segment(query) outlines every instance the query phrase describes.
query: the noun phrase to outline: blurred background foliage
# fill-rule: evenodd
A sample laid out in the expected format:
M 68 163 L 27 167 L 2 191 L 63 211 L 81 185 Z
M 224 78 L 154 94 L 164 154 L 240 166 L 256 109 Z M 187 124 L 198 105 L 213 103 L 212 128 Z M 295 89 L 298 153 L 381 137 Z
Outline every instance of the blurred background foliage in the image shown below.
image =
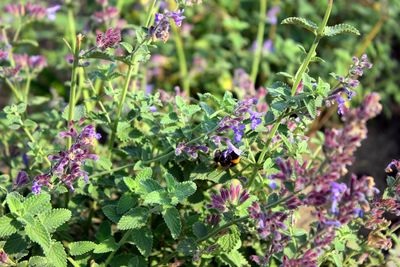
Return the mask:
M 164 89 L 170 91 L 176 86 L 184 86 L 185 81 L 189 84 L 192 96 L 196 97 L 197 92 L 211 92 L 221 95 L 224 91 L 233 89 L 235 69 L 242 68 L 250 74 L 259 17 L 259 1 L 249 0 L 205 0 L 202 5 L 195 6 L 184 13 L 187 17 L 180 32 L 173 31 L 171 38 L 167 43 L 153 49 L 151 60 L 141 70 L 142 88 Z M 400 34 L 398 30 L 400 13 L 400 1 L 394 0 L 373 1 L 369 0 L 336 0 L 329 24 L 348 23 L 358 28 L 362 35 L 358 37 L 349 35 L 339 36 L 328 41 L 323 40 L 318 49 L 318 56 L 324 60 L 311 66 L 311 74 L 317 74 L 334 84 L 336 80 L 328 74 L 333 72 L 344 75 L 351 62 L 351 57 L 367 53 L 374 65 L 373 69 L 366 74 L 359 89 L 358 99 L 371 90 L 381 93 L 385 106 L 384 112 L 388 116 L 400 113 L 399 75 L 400 41 Z M 135 27 L 145 20 L 145 11 L 149 3 L 148 0 L 140 0 L 110 1 L 110 5 L 122 7 L 120 16 L 123 20 L 116 19 L 103 24 L 97 23 L 93 15 L 102 9 L 95 1 L 71 1 L 58 12 L 55 23 L 39 22 L 29 25 L 22 33 L 23 39 L 38 40 L 38 45 L 21 44 L 20 51 L 30 54 L 44 54 L 48 61 L 48 66 L 33 83 L 34 93 L 49 97 L 51 87 L 61 96 L 67 97 L 68 93 L 64 82 L 68 80 L 70 66 L 64 58 L 68 52 L 62 38 L 70 39 L 67 25 L 68 4 L 76 14 L 76 31 L 86 34 L 87 49 L 94 43 L 96 30 L 103 30 L 109 26 L 118 26 L 124 29 L 124 42 L 132 41 Z M 272 46 L 264 46 L 259 74 L 256 80 L 256 87 L 262 86 L 266 87 L 276 80 L 289 80 L 279 73 L 294 74 L 304 55 L 302 45 L 307 51 L 313 39 L 313 35 L 298 28 L 279 24 L 284 18 L 292 16 L 302 16 L 314 21 L 320 21 L 326 4 L 324 0 L 311 1 L 301 0 L 268 0 L 268 10 L 279 7 L 276 13 L 278 25 L 272 25 L 267 15 L 264 40 L 272 40 Z M 57 1 L 48 1 L 46 5 L 61 4 Z M 13 1 L 6 0 L 1 2 L 1 7 Z M 161 6 L 170 7 L 161 1 Z M 182 49 L 177 49 L 181 41 Z M 7 21 L 7 16 L 1 19 Z

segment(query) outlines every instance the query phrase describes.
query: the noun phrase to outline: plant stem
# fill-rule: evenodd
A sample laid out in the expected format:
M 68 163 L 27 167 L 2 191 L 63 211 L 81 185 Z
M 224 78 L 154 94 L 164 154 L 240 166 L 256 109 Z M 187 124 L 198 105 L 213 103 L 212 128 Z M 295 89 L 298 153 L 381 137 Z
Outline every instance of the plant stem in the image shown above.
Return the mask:
M 121 239 L 117 244 L 117 248 L 113 251 L 110 254 L 107 258 L 104 264 L 104 266 L 108 266 L 108 265 L 113 258 L 115 254 L 121 246 L 125 244 L 126 240 L 128 239 L 131 234 L 133 230 L 134 229 L 131 229 L 126 232 L 125 233 Z
M 79 58 L 79 53 L 81 41 L 82 36 L 76 36 L 74 56 L 71 78 L 70 93 L 69 100 L 68 121 L 69 124 L 73 121 L 75 105 L 76 101 L 77 75 L 77 72 L 79 65 L 78 66 Z M 72 140 L 70 136 L 68 139 L 68 148 L 72 145 Z
M 21 96 L 16 88 L 7 77 L 5 80 L 7 84 L 10 88 L 12 91 L 14 95 L 17 99 L 19 101 L 23 101 L 23 97 L 21 97 Z
M 118 105 L 117 112 L 114 124 L 112 128 L 111 136 L 109 142 L 109 155 L 111 158 L 112 152 L 112 150 L 114 143 L 119 120 L 122 112 L 124 102 L 125 102 L 126 97 L 130 82 L 134 67 L 134 65 L 129 65 L 128 71 L 126 77 L 123 89 L 121 93 L 120 99 Z
M 176 47 L 179 64 L 180 72 L 181 83 L 184 91 L 187 96 L 190 96 L 190 80 L 188 76 L 188 69 L 186 61 L 186 58 L 184 50 L 183 42 L 176 25 L 172 23 L 171 25 L 174 36 L 174 39 Z
M 299 85 L 302 79 L 302 77 L 306 70 L 311 60 L 314 55 L 319 42 L 323 36 L 332 8 L 333 4 L 333 0 L 329 0 L 328 2 L 328 6 L 325 13 L 322 23 L 319 26 L 318 31 L 315 37 L 312 45 L 306 57 L 300 67 L 295 76 L 295 81 L 293 84 L 291 91 L 291 95 L 294 96 Z
M 262 55 L 262 49 L 264 37 L 265 26 L 266 20 L 267 4 L 267 0 L 260 0 L 260 8 L 259 19 L 256 44 L 257 44 L 254 54 L 254 58 L 251 71 L 251 79 L 254 83 L 256 80 Z

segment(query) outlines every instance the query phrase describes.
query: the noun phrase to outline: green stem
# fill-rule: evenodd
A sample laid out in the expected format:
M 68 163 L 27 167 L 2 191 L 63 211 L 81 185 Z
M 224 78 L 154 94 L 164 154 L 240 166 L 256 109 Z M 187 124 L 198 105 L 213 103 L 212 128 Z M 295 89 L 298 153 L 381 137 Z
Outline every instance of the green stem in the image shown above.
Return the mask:
M 134 65 L 130 65 L 127 73 L 124 85 L 123 90 L 121 93 L 120 99 L 118 105 L 117 112 L 114 124 L 113 126 L 109 143 L 109 155 L 111 158 L 113 146 L 115 141 L 116 133 L 119 121 L 128 90 L 130 82 L 134 68 Z
M 23 97 L 21 96 L 16 88 L 7 77 L 5 80 L 7 84 L 10 88 L 12 91 L 14 95 L 17 99 L 17 100 L 22 102 L 23 101 Z
M 186 61 L 186 58 L 184 50 L 183 42 L 178 30 L 175 24 L 171 23 L 174 36 L 174 39 L 176 47 L 179 64 L 180 72 L 180 77 L 182 86 L 185 93 L 189 98 L 190 95 L 190 81 L 188 75 L 188 69 Z
M 267 0 L 260 0 L 260 8 L 259 19 L 257 35 L 257 46 L 254 53 L 254 58 L 251 71 L 251 79 L 254 83 L 256 80 L 262 55 L 262 49 L 264 37 L 265 26 L 266 20 L 267 4 Z
M 25 86 L 25 101 L 28 106 L 28 104 L 29 94 L 31 82 L 31 76 L 28 70 L 27 75 L 27 80 Z
M 76 100 L 77 79 L 77 72 L 79 65 L 78 66 L 79 59 L 79 55 L 80 45 L 81 41 L 79 36 L 77 36 L 76 39 L 74 46 L 75 48 L 74 54 L 74 58 L 72 70 L 71 79 L 70 91 L 69 102 L 68 119 L 68 123 L 72 122 L 74 116 L 74 112 Z M 68 148 L 72 145 L 72 140 L 70 136 L 68 139 Z
M 326 10 L 323 20 L 318 29 L 318 31 L 316 35 L 312 45 L 306 57 L 301 65 L 300 69 L 297 72 L 295 76 L 295 81 L 292 86 L 291 95 L 294 96 L 299 85 L 302 79 L 302 77 L 308 66 L 311 60 L 314 55 L 319 42 L 323 36 L 325 28 L 327 24 L 332 8 L 333 4 L 333 0 L 329 0 L 327 9 Z
M 128 239 L 131 234 L 133 230 L 133 229 L 126 231 L 125 233 L 121 239 L 117 244 L 117 248 L 112 252 L 110 254 L 107 258 L 104 264 L 105 266 L 109 266 L 108 265 L 113 258 L 115 254 L 121 246 L 125 244 L 126 240 Z
M 76 25 L 74 17 L 73 7 L 72 2 L 71 0 L 67 0 L 66 3 L 68 7 L 67 12 L 68 25 L 69 33 L 70 37 L 69 37 L 72 44 L 72 48 L 75 52 L 75 41 L 74 43 L 76 36 Z

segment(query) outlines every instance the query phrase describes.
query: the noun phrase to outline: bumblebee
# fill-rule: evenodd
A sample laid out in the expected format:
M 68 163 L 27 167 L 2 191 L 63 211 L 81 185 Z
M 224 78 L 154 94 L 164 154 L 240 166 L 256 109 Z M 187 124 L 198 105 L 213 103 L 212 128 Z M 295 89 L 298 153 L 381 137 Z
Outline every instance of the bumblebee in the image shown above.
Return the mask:
M 392 162 L 386 167 L 385 171 L 389 176 L 396 177 L 399 171 L 395 163 L 393 162 Z
M 214 155 L 214 161 L 218 164 L 223 167 L 228 167 L 226 168 L 232 167 L 236 165 L 240 162 L 240 156 L 238 155 L 233 151 L 229 149 L 227 149 L 222 151 L 218 150 L 216 151 Z

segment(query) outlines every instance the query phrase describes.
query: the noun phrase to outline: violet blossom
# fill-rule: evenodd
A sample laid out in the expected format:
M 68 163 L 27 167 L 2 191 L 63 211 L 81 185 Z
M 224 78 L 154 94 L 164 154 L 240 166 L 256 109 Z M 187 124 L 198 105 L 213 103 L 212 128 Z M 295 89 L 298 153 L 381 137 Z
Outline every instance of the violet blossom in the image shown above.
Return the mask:
M 334 76 L 338 80 L 340 86 L 331 93 L 330 94 L 327 100 L 327 106 L 331 105 L 332 102 L 336 102 L 338 105 L 338 114 L 343 115 L 348 109 L 346 106 L 346 102 L 351 100 L 355 94 L 354 89 L 359 86 L 359 79 L 363 74 L 365 69 L 371 69 L 373 65 L 369 62 L 366 54 L 363 54 L 359 60 L 356 56 L 352 58 L 353 62 L 348 73 L 347 77 L 339 76 Z
M 195 159 L 198 157 L 198 152 L 201 151 L 205 153 L 209 152 L 209 148 L 205 146 L 197 145 L 189 145 L 185 143 L 182 142 L 178 144 L 175 150 L 175 155 L 179 156 L 180 155 L 183 153 L 186 153 L 190 158 Z
M 119 14 L 119 10 L 115 7 L 111 6 L 106 6 L 102 11 L 98 11 L 94 13 L 94 19 L 99 23 L 104 23 L 110 21 L 115 18 L 117 18 Z
M 154 39 L 160 39 L 164 42 L 168 41 L 169 36 L 170 26 L 170 19 L 174 20 L 174 24 L 175 23 L 177 27 L 180 27 L 184 18 L 183 14 L 184 10 L 179 10 L 177 11 L 166 11 L 162 14 L 160 13 L 156 13 L 155 16 L 154 24 L 149 28 L 149 33 L 152 37 Z
M 280 7 L 279 6 L 275 6 L 271 8 L 267 13 L 267 21 L 272 25 L 276 25 L 277 23 L 277 16 L 280 11 Z
M 110 28 L 104 33 L 100 32 L 97 33 L 96 42 L 96 47 L 103 51 L 118 44 L 121 40 L 121 33 L 120 29 L 114 28 L 116 29 Z
M 207 206 L 208 208 L 217 210 L 221 212 L 225 212 L 229 210 L 230 210 L 231 207 L 235 207 L 240 205 L 244 203 L 249 197 L 249 194 L 247 190 L 242 188 L 241 184 L 235 185 L 231 184 L 229 189 L 225 189 L 225 188 L 220 189 L 219 194 L 213 194 L 211 195 L 212 203 Z
M 63 183 L 73 191 L 74 190 L 73 183 L 80 178 L 84 178 L 85 182 L 88 182 L 88 173 L 82 169 L 87 159 L 97 160 L 98 156 L 90 153 L 90 151 L 94 144 L 95 140 L 100 139 L 100 134 L 96 133 L 94 126 L 90 125 L 85 126 L 79 134 L 72 124 L 67 132 L 60 132 L 60 137 L 65 138 L 71 137 L 75 141 L 70 148 L 64 151 L 61 151 L 57 154 L 49 156 L 49 160 L 56 162 L 54 163 L 49 173 L 43 174 L 35 177 L 33 184 L 32 191 L 36 194 L 40 193 L 42 186 L 51 186 L 51 180 L 52 176 L 58 177 L 62 183 Z
M 17 176 L 14 182 L 14 186 L 16 187 L 20 187 L 28 183 L 29 182 L 29 178 L 27 173 L 25 171 L 22 171 L 18 172 Z

